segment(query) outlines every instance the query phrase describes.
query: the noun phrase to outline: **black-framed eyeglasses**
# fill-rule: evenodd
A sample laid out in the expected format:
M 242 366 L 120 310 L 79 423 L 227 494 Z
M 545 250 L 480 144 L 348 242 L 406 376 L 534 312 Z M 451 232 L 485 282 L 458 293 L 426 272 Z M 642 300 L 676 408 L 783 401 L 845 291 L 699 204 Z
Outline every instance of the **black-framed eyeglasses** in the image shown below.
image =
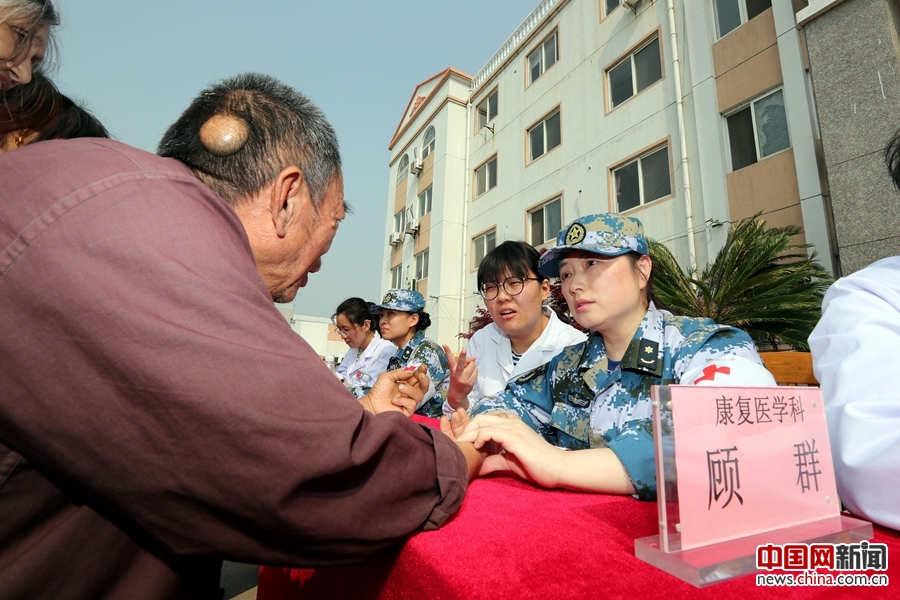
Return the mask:
M 531 280 L 542 281 L 538 278 L 509 277 L 499 284 L 492 283 L 484 284 L 480 288 L 479 293 L 484 300 L 492 300 L 497 297 L 501 286 L 506 293 L 510 296 L 515 296 L 521 294 L 524 288 L 525 283 Z

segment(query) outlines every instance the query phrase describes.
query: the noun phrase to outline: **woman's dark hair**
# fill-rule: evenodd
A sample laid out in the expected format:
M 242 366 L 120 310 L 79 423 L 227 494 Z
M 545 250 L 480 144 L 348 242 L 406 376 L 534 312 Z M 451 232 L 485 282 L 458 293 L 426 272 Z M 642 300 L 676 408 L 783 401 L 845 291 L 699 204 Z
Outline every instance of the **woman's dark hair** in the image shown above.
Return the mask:
M 51 81 L 41 74 L 35 74 L 29 83 L 15 87 L 3 95 L 3 107 L 0 111 L 0 134 L 7 134 L 18 131 L 38 132 L 52 124 L 58 116 L 62 108 L 62 95 Z
M 30 83 L 13 88 L 3 96 L 5 106 L 0 111 L 0 135 L 7 135 L 17 132 L 28 137 L 37 133 L 36 138 L 27 140 L 31 143 L 54 139 L 69 139 L 83 137 L 109 137 L 107 130 L 94 116 L 58 90 L 51 80 L 40 74 L 35 74 Z
M 372 314 L 372 308 L 377 308 L 375 304 L 356 297 L 351 297 L 340 303 L 332 317 L 332 321 L 336 323 L 336 320 L 339 315 L 344 315 L 353 325 L 361 327 L 368 321 L 370 325 L 371 330 L 380 333 L 378 319 Z
M 55 139 L 70 139 L 87 137 L 100 138 L 110 138 L 109 133 L 99 120 L 88 111 L 66 96 L 62 95 L 62 107 L 58 116 L 54 123 L 40 130 L 38 137 L 29 143 Z
M 540 254 L 535 248 L 526 242 L 510 240 L 502 243 L 484 257 L 478 269 L 477 278 L 477 284 L 479 291 L 484 284 L 501 282 L 502 278 L 510 276 L 525 278 L 535 277 L 542 281 L 549 279 L 539 274 L 538 269 Z
M 895 186 L 900 190 L 900 130 L 898 130 L 887 146 L 885 153 L 885 160 Z
M 415 330 L 417 333 L 425 330 L 430 326 L 431 322 L 430 317 L 428 313 L 423 311 L 418 311 L 420 312 L 410 314 L 419 314 L 419 320 L 415 326 Z

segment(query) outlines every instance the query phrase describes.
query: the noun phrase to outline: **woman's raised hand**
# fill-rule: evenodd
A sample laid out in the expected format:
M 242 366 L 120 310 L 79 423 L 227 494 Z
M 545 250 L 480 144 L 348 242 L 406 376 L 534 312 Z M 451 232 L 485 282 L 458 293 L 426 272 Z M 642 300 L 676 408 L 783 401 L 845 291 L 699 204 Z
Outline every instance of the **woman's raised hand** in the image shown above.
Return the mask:
M 454 358 L 452 350 L 445 344 L 443 348 L 447 357 L 449 367 L 450 381 L 447 399 L 448 404 L 454 409 L 460 408 L 468 409 L 468 395 L 472 390 L 477 379 L 478 372 L 474 357 L 467 356 L 465 349 L 460 352 L 458 359 Z

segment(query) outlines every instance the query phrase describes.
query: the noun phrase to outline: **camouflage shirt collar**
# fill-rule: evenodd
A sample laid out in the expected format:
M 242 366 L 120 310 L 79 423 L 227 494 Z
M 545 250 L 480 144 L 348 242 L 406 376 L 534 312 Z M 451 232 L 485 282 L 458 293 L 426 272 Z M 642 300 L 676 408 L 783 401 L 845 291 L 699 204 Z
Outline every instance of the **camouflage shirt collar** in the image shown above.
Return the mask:
M 661 313 L 651 301 L 646 313 L 620 363 L 620 370 L 625 369 L 644 372 L 658 376 L 662 375 L 662 361 L 658 353 L 663 345 L 663 319 Z M 611 385 L 619 377 L 620 372 L 608 373 L 608 358 L 605 351 L 605 346 L 601 336 L 592 330 L 589 335 L 579 369 L 583 374 L 583 379 L 595 394 Z
M 401 350 L 408 348 L 414 348 L 421 344 L 424 339 L 424 332 L 418 330 L 413 336 Z

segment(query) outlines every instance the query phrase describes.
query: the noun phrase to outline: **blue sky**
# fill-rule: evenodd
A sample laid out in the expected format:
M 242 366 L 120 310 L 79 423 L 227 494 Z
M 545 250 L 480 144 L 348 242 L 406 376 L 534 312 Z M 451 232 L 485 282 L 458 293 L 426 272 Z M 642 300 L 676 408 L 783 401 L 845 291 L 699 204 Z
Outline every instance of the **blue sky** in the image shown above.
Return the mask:
M 354 294 L 376 302 L 380 293 L 385 213 L 389 179 L 387 146 L 416 85 L 451 65 L 473 76 L 536 6 L 539 0 L 456 0 L 452 2 L 398 0 L 313 2 L 306 0 L 55 0 L 64 20 L 58 32 L 59 51 L 56 80 L 63 92 L 85 103 L 118 140 L 153 152 L 161 135 L 202 88 L 215 81 L 245 71 L 266 72 L 309 95 L 323 109 L 339 135 L 344 163 L 345 197 L 355 210 L 342 226 L 323 266 L 293 303 L 298 314 L 329 317 L 339 302 Z

